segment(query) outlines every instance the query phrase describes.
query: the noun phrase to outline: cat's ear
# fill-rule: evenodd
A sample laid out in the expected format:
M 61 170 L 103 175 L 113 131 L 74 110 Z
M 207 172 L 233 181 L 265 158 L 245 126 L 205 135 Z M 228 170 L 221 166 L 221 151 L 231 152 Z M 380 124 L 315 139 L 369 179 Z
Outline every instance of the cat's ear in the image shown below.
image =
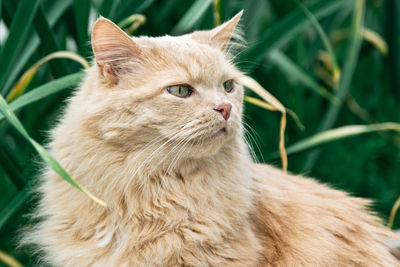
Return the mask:
M 101 75 L 105 77 L 108 81 L 114 85 L 118 83 L 118 76 L 119 72 L 123 71 L 123 64 L 128 61 L 138 57 L 140 53 L 140 49 L 130 37 L 116 25 L 109 20 L 101 17 L 94 23 L 92 34 L 92 46 L 97 65 L 99 66 Z
M 235 33 L 235 30 L 241 17 L 244 11 L 242 10 L 232 18 L 228 21 L 217 27 L 213 29 L 208 31 L 202 31 L 193 33 L 193 38 L 201 42 L 205 42 L 211 45 L 219 48 L 224 51 L 225 51 Z

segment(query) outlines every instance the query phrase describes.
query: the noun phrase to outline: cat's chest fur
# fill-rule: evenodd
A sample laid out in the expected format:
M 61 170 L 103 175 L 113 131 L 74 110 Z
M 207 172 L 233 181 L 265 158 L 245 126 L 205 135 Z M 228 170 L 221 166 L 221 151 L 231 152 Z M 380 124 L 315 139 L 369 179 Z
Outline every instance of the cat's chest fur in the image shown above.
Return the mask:
M 136 200 L 142 203 L 135 211 L 131 211 L 133 224 L 129 224 L 124 227 L 134 244 L 143 262 L 154 263 L 154 250 L 158 251 L 159 265 L 168 261 L 168 265 L 182 264 L 190 266 L 220 265 L 229 266 L 248 266 L 256 263 L 260 246 L 251 228 L 251 224 L 248 218 L 248 213 L 252 204 L 252 194 L 249 189 L 250 183 L 246 177 L 242 177 L 244 181 L 237 181 L 239 173 L 234 168 L 227 170 L 210 166 L 207 172 L 195 170 L 191 172 L 177 175 L 166 180 L 161 177 L 154 177 L 154 185 L 157 190 L 150 189 L 144 193 L 146 197 L 138 195 Z
M 79 165 L 85 159 L 77 158 L 67 164 L 75 177 L 90 177 L 100 184 L 104 182 L 109 183 L 103 193 L 103 197 L 110 205 L 107 211 L 91 212 L 72 207 L 67 219 L 80 227 L 72 237 L 79 239 L 70 242 L 80 242 L 84 250 L 89 249 L 99 263 L 111 266 L 173 266 L 177 265 L 192 266 L 254 266 L 258 262 L 261 246 L 253 231 L 249 215 L 253 205 L 252 181 L 245 163 L 249 163 L 246 152 L 231 154 L 232 150 L 243 151 L 241 145 L 233 145 L 214 157 L 204 160 L 185 161 L 169 172 L 162 168 L 150 173 L 136 171 L 136 164 L 128 159 L 110 162 L 110 153 L 92 154 L 92 162 L 97 162 L 84 171 Z M 227 166 L 223 165 L 228 157 L 231 164 Z M 102 167 L 108 158 L 107 167 Z M 57 176 L 53 181 L 60 181 Z M 85 142 L 80 142 L 81 148 Z M 64 151 L 58 148 L 58 153 Z

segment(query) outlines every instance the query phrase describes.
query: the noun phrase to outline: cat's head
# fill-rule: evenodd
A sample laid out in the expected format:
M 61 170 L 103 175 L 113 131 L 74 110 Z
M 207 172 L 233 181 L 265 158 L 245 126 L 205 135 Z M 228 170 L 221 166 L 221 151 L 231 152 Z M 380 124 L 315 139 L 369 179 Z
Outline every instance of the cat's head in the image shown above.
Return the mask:
M 98 19 L 93 28 L 92 43 L 96 64 L 89 73 L 90 87 L 85 89 L 86 104 L 92 107 L 86 114 L 86 127 L 104 141 L 128 149 L 146 149 L 153 150 L 160 149 L 159 153 L 171 152 L 171 155 L 183 152 L 194 157 L 214 154 L 226 144 L 242 135 L 241 123 L 243 94 L 243 88 L 239 81 L 242 74 L 232 63 L 232 57 L 229 52 L 231 39 L 242 13 L 242 11 L 229 21 L 220 26 L 208 31 L 200 31 L 176 37 L 169 36 L 157 37 L 130 37 L 109 20 L 102 18 Z

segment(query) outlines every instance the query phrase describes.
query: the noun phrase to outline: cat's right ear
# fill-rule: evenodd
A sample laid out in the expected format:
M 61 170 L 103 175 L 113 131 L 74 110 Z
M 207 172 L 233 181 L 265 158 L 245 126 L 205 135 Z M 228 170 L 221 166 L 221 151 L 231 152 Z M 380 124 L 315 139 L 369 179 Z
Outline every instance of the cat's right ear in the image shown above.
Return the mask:
M 116 25 L 106 18 L 101 17 L 94 23 L 91 42 L 96 62 L 99 67 L 101 75 L 107 79 L 110 83 L 114 85 L 118 84 L 119 78 L 118 79 L 119 72 L 123 71 L 123 67 L 124 63 L 139 56 L 140 51 L 138 47 L 130 37 Z

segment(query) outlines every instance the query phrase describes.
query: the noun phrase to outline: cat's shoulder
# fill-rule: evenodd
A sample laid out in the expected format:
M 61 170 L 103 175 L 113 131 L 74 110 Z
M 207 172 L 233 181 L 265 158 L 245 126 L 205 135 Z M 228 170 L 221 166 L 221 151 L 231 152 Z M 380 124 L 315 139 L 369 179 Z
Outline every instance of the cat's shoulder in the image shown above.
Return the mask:
M 390 231 L 381 225 L 380 219 L 370 212 L 368 208 L 370 201 L 350 196 L 346 192 L 335 189 L 309 178 L 287 174 L 280 170 L 268 165 L 254 164 L 252 170 L 255 194 L 254 202 L 255 208 L 251 215 L 252 222 L 263 244 L 268 262 L 273 266 L 292 266 L 295 262 L 297 266 L 400 266 L 384 243 L 386 237 L 393 235 Z
M 295 175 L 283 172 L 283 171 L 270 165 L 264 164 L 253 164 L 251 169 L 253 181 L 255 182 L 256 187 L 269 191 L 271 196 L 277 194 L 281 196 L 289 197 L 292 194 L 296 194 L 295 198 L 304 197 L 314 197 L 331 199 L 334 198 L 346 197 L 348 195 L 344 191 L 336 190 L 329 186 L 319 182 L 312 178 L 300 175 Z M 368 200 L 359 200 L 365 204 L 368 204 Z

